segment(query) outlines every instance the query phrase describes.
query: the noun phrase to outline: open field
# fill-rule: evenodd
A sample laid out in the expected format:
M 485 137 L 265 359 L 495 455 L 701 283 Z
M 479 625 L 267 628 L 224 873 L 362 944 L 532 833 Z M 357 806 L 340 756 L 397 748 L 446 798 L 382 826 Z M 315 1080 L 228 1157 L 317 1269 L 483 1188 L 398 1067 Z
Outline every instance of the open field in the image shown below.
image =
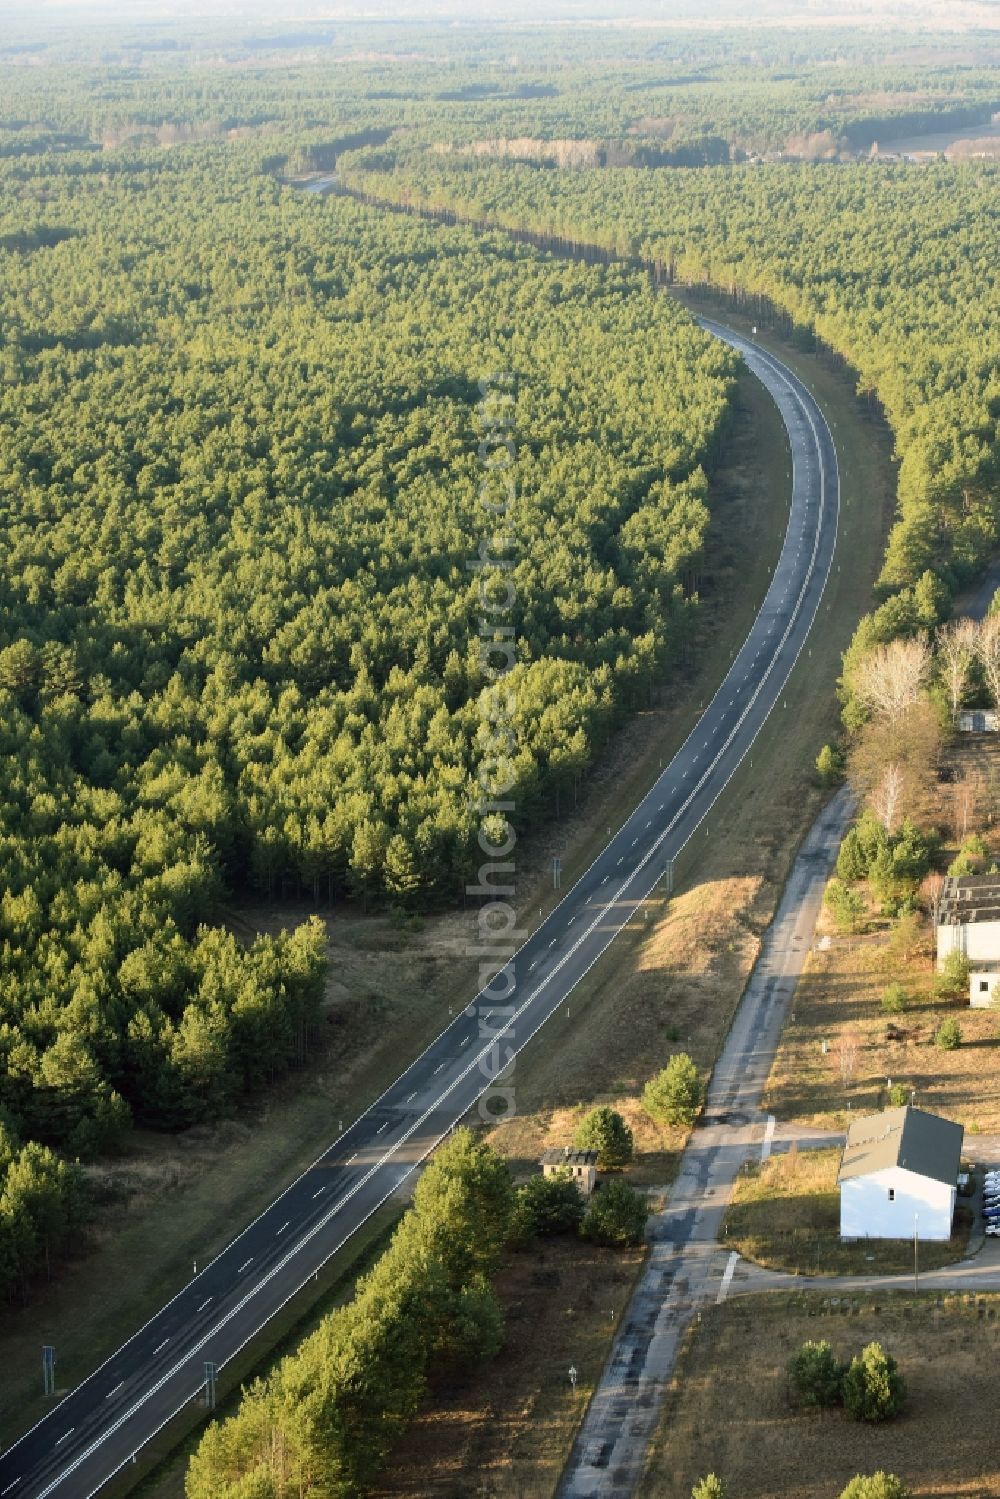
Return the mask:
M 1000 1438 L 992 1413 L 1000 1396 L 1000 1298 L 914 1296 L 895 1293 L 878 1299 L 764 1295 L 706 1309 L 693 1329 L 662 1417 L 639 1499 L 688 1499 L 695 1479 L 713 1469 L 739 1499 L 835 1499 L 853 1475 L 883 1469 L 901 1476 L 915 1499 L 992 1499 L 1000 1490 Z M 825 1339 L 844 1360 L 877 1338 L 897 1358 L 909 1388 L 909 1400 L 900 1418 L 881 1427 L 855 1423 L 839 1410 L 814 1414 L 796 1411 L 789 1402 L 785 1368 L 790 1357 L 804 1341 Z
M 724 1228 L 726 1247 L 739 1251 L 745 1258 L 770 1269 L 808 1275 L 823 1274 L 835 1275 L 903 1273 L 913 1269 L 913 1247 L 909 1241 L 876 1240 L 844 1244 L 839 1238 L 839 1194 L 836 1182 L 841 1156 L 840 1148 L 772 1155 L 767 1162 L 748 1161 L 739 1177 Z M 960 1201 L 957 1209 L 956 1231 L 949 1243 L 921 1243 L 918 1262 L 924 1270 L 936 1269 L 964 1256 L 973 1215 Z
M 887 1104 L 887 1079 L 914 1089 L 918 1105 L 961 1121 L 969 1135 L 1000 1130 L 1000 1032 L 994 1011 L 970 1009 L 965 1000 L 949 1004 L 933 997 L 934 939 L 929 917 L 922 922 L 920 941 L 908 952 L 893 941 L 889 923 L 873 915 L 868 934 L 838 937 L 824 912 L 820 948 L 810 954 L 769 1080 L 766 1106 L 780 1118 L 846 1129 L 850 1112 L 877 1110 Z M 949 754 L 959 781 L 938 786 L 937 819 L 949 844 L 943 857 L 950 859 L 965 829 L 982 828 L 996 851 L 996 836 L 991 832 L 1000 781 L 1000 747 L 990 735 L 958 743 Z M 934 1033 L 945 1016 L 957 1017 L 964 1041 L 956 1051 L 943 1051 L 933 1044 Z M 901 982 L 911 998 L 902 1014 L 885 1015 L 880 1000 L 890 982 Z M 887 1040 L 888 1025 L 893 1024 L 904 1039 Z M 972 788 L 970 805 L 966 808 L 965 788 Z M 967 1138 L 966 1151 L 974 1155 L 973 1143 Z
M 510 1255 L 496 1282 L 508 1324 L 508 1345 L 496 1359 L 470 1372 L 466 1378 L 436 1388 L 413 1427 L 398 1443 L 386 1473 L 372 1492 L 379 1499 L 480 1496 L 492 1499 L 545 1499 L 552 1493 L 577 1426 L 603 1367 L 617 1316 L 627 1300 L 643 1258 L 642 1251 L 612 1251 L 571 1239 L 552 1239 L 530 1252 Z M 567 1375 L 571 1364 L 579 1371 L 575 1394 Z

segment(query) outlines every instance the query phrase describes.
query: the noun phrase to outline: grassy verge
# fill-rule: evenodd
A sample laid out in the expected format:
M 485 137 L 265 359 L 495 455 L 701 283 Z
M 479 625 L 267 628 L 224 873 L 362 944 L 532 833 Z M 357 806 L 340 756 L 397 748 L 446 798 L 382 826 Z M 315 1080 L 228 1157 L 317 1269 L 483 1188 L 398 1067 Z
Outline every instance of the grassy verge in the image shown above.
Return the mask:
M 970 1009 L 965 998 L 952 1004 L 934 996 L 934 935 L 929 915 L 923 918 L 917 942 L 903 947 L 888 922 L 872 913 L 866 933 L 839 937 L 824 914 L 820 946 L 809 955 L 767 1086 L 767 1107 L 779 1117 L 813 1125 L 846 1128 L 851 1112 L 874 1111 L 887 1106 L 889 1079 L 913 1091 L 918 1105 L 961 1121 L 969 1135 L 1000 1130 L 1000 1038 L 995 1011 Z M 964 798 L 967 787 L 976 792 L 967 826 L 984 828 L 995 852 L 999 842 L 991 827 L 997 808 L 996 788 L 1000 785 L 1000 747 L 985 736 L 979 741 L 960 741 L 950 752 L 950 771 L 958 779 L 938 786 L 933 819 L 945 832 L 944 863 L 950 858 L 962 836 L 968 810 Z M 943 1018 L 957 1018 L 963 1042 L 955 1051 L 942 1051 L 933 1041 Z M 901 983 L 908 999 L 902 1013 L 885 1014 L 880 1001 L 890 983 Z
M 915 1296 L 895 1294 L 877 1299 L 761 1295 L 706 1309 L 685 1350 L 682 1379 L 676 1380 L 664 1406 L 639 1499 L 688 1499 L 695 1479 L 714 1469 L 739 1499 L 836 1499 L 853 1475 L 883 1469 L 901 1476 L 915 1499 L 988 1499 L 1000 1492 L 1000 1450 L 989 1415 L 1000 1392 L 1000 1298 Z M 897 1358 L 910 1390 L 907 1406 L 896 1420 L 884 1426 L 861 1425 L 837 1410 L 812 1414 L 796 1411 L 790 1403 L 785 1371 L 789 1358 L 806 1339 L 825 1339 L 844 1360 L 877 1338 Z
M 531 1252 L 510 1255 L 496 1283 L 508 1323 L 508 1345 L 495 1360 L 469 1372 L 465 1379 L 435 1389 L 411 1430 L 398 1443 L 389 1466 L 373 1491 L 374 1499 L 397 1499 L 489 1494 L 492 1499 L 547 1499 L 554 1489 L 579 1422 L 603 1368 L 619 1313 L 626 1303 L 643 1258 L 642 1251 L 611 1251 L 573 1239 L 553 1239 Z M 575 1392 L 567 1375 L 571 1365 L 579 1371 Z
M 844 1244 L 839 1237 L 839 1194 L 836 1181 L 842 1151 L 836 1148 L 772 1156 L 767 1162 L 747 1161 L 738 1179 L 724 1227 L 725 1244 L 761 1266 L 795 1274 L 846 1275 L 904 1273 L 913 1268 L 913 1249 L 908 1241 L 874 1240 Z M 949 1242 L 920 1244 L 920 1265 L 925 1270 L 936 1269 L 964 1256 L 973 1217 L 967 1206 L 958 1205 L 955 1232 Z

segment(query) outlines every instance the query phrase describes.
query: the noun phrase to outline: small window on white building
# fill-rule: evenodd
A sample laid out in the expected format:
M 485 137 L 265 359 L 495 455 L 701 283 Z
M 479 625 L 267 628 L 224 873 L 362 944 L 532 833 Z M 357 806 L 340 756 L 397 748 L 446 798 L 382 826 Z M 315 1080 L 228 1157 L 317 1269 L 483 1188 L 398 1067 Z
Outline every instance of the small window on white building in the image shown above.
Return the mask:
M 989 993 L 989 980 L 979 980 L 979 993 Z
M 888 1200 L 892 1203 L 895 1199 L 895 1193 L 893 1188 L 888 1188 Z

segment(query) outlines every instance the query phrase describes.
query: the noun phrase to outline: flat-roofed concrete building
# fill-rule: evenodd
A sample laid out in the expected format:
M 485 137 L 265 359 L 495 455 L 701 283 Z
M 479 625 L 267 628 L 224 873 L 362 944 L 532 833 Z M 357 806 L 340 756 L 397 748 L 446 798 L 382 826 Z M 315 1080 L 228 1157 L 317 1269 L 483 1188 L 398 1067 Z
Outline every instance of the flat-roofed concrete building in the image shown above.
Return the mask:
M 948 876 L 936 904 L 935 916 L 937 947 L 937 965 L 940 970 L 951 952 L 960 952 L 970 963 L 969 1003 L 976 1008 L 992 1006 L 1000 980 L 1000 875 Z

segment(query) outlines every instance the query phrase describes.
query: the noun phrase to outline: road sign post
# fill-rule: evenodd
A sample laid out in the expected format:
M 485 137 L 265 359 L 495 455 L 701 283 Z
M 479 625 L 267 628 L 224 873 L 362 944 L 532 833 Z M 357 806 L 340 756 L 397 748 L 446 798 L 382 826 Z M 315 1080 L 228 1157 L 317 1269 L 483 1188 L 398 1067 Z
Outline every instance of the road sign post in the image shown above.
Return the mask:
M 577 1384 L 578 1372 L 575 1366 L 571 1365 L 568 1372 L 570 1382 L 574 1392 Z
M 207 1409 L 212 1410 L 216 1409 L 216 1379 L 217 1371 L 214 1362 L 205 1361 L 204 1366 L 204 1402 Z
M 42 1350 L 43 1358 L 43 1371 L 44 1393 L 47 1397 L 55 1394 L 55 1350 L 53 1346 L 45 1345 Z
M 561 859 L 555 856 L 552 861 L 553 865 L 553 888 L 558 891 L 561 887 Z

